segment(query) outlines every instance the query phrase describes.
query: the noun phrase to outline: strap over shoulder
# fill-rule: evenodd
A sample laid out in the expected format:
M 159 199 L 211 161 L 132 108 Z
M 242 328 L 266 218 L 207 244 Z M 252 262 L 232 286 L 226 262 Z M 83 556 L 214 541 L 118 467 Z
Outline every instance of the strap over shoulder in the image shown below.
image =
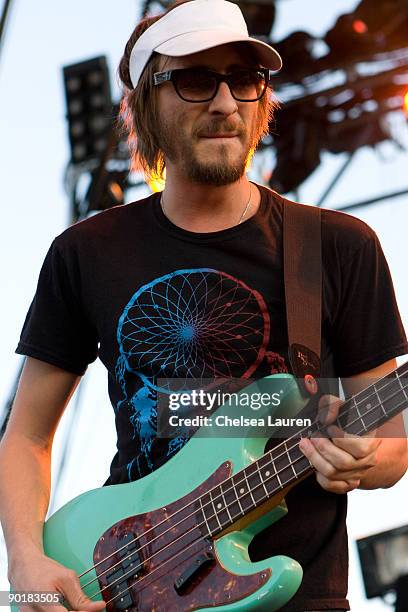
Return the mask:
M 289 348 L 289 357 L 294 374 L 302 379 L 307 373 L 316 377 L 320 375 L 321 334 L 322 308 L 322 260 L 321 237 L 321 209 L 317 207 L 296 203 L 283 198 L 283 248 L 285 295 L 287 317 Z

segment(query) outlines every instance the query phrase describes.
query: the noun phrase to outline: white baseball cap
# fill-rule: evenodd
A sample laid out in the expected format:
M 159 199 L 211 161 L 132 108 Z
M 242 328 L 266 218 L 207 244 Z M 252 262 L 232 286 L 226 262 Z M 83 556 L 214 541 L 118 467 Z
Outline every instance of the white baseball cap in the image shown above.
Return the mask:
M 247 26 L 241 11 L 237 4 L 224 0 L 192 0 L 174 8 L 149 27 L 137 40 L 131 52 L 129 66 L 130 75 L 133 86 L 137 86 L 141 75 L 153 52 L 174 57 L 188 55 L 227 43 L 238 42 L 248 42 L 254 48 L 261 66 L 277 71 L 282 67 L 282 61 L 278 52 L 265 42 L 249 37 Z

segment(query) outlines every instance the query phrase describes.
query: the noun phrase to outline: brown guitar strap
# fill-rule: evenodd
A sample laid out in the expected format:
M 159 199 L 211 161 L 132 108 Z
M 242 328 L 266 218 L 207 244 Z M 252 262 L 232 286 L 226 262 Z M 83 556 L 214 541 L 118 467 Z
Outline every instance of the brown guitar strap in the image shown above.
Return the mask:
M 321 224 L 321 208 L 296 203 L 284 198 L 283 205 L 283 242 L 285 294 L 289 347 L 289 357 L 293 372 L 296 377 L 303 379 L 305 375 L 309 374 L 315 377 L 320 376 L 322 288 Z

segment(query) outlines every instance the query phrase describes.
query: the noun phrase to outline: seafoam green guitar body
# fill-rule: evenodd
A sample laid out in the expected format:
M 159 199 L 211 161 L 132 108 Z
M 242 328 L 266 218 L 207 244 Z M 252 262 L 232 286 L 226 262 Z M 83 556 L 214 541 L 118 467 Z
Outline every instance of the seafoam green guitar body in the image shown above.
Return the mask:
M 273 611 L 281 609 L 296 592 L 302 580 L 302 569 L 296 561 L 284 556 L 275 556 L 253 564 L 248 557 L 248 546 L 254 535 L 286 514 L 287 509 L 283 499 L 244 527 L 212 539 L 202 537 L 198 547 L 180 539 L 180 526 L 171 516 L 210 488 L 253 463 L 264 454 L 267 438 L 253 437 L 249 428 L 246 438 L 220 437 L 219 430 L 204 436 L 196 435 L 170 460 L 154 472 L 139 481 L 96 489 L 79 496 L 64 506 L 46 521 L 44 532 L 45 553 L 80 575 L 101 560 L 98 571 L 109 566 L 102 560 L 136 536 L 138 549 L 148 541 L 140 532 L 158 524 L 163 525 L 153 532 L 156 536 L 164 531 L 164 526 L 174 528 L 151 543 L 138 561 L 144 569 L 135 579 L 135 583 L 122 597 L 133 595 L 131 599 L 124 599 L 120 605 L 120 596 L 106 606 L 108 610 L 131 609 L 145 612 L 160 611 L 208 610 L 215 605 L 226 611 Z M 278 407 L 258 410 L 255 415 L 295 416 L 306 403 L 293 376 L 280 374 L 267 377 L 247 387 L 245 391 L 280 392 L 283 399 Z M 209 549 L 215 557 L 203 563 L 203 570 L 194 575 L 185 589 L 177 593 L 176 582 L 185 579 L 194 563 L 198 564 Z M 106 583 L 109 572 L 105 572 L 100 585 L 96 579 L 83 590 L 93 599 L 102 599 L 101 595 L 94 595 Z M 85 585 L 97 577 L 94 569 L 81 578 L 81 584 Z M 157 543 L 167 544 L 171 532 L 177 543 L 161 551 Z M 113 590 L 107 590 L 104 597 L 105 601 L 113 597 Z M 120 588 L 116 592 L 123 591 L 123 582 L 113 576 Z M 119 557 L 112 557 L 109 561 L 111 565 L 118 562 Z M 185 526 L 193 518 L 185 519 Z

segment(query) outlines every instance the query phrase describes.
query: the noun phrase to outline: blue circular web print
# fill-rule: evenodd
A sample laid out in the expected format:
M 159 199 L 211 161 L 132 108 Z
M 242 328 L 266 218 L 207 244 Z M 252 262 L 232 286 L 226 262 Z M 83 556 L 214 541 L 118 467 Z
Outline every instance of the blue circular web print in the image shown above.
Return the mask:
M 147 385 L 164 392 L 169 388 L 163 383 L 157 384 L 157 379 L 171 378 L 179 380 L 181 388 L 189 388 L 189 380 L 220 378 L 247 378 L 254 372 L 263 358 L 269 338 L 270 326 L 266 304 L 260 294 L 232 276 L 210 268 L 179 270 L 154 280 L 140 288 L 132 297 L 120 318 L 117 332 L 120 351 L 128 369 L 138 374 Z

